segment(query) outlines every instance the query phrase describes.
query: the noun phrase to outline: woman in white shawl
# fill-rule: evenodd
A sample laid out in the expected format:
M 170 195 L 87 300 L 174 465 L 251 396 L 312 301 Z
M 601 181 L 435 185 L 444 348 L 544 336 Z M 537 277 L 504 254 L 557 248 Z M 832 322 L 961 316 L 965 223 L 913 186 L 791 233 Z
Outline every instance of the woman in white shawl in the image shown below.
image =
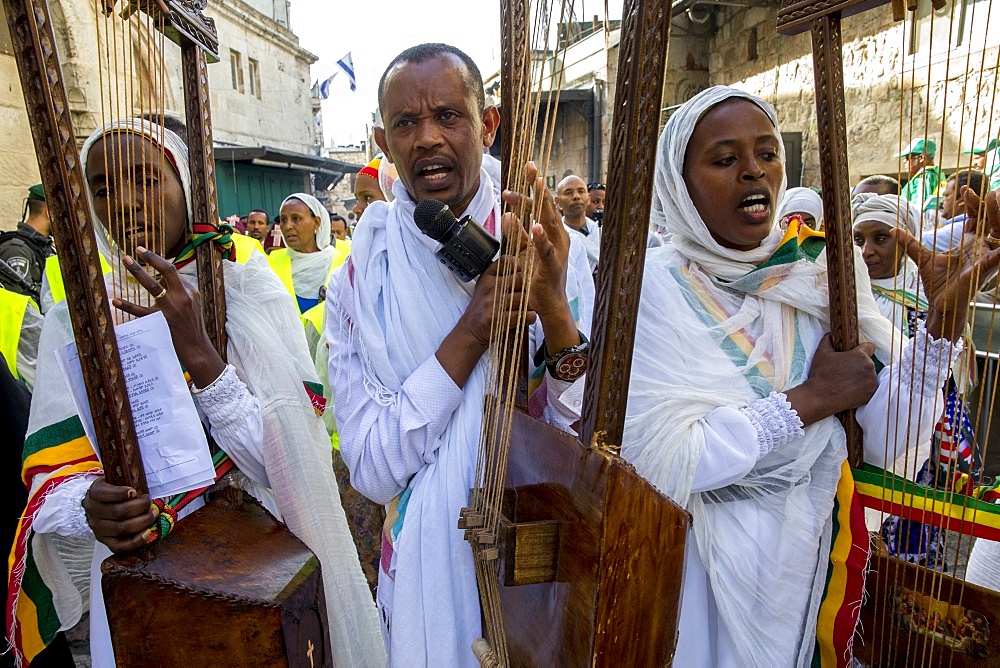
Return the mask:
M 918 239 L 921 233 L 922 214 L 914 204 L 897 195 L 859 194 L 852 202 L 854 238 L 867 268 L 875 300 L 880 312 L 908 337 L 914 336 L 919 324 L 926 316 L 928 307 L 923 294 L 917 269 L 912 260 L 900 251 L 890 231 L 899 227 Z M 930 487 L 950 489 L 952 480 L 959 471 L 977 480 L 979 457 L 972 425 L 959 389 L 969 387 L 969 370 L 963 368 L 963 360 L 969 356 L 967 350 L 953 366 L 953 375 L 947 382 L 943 413 L 930 441 L 921 443 L 893 462 L 875 463 L 909 479 Z M 947 570 L 939 527 L 868 510 L 870 520 L 881 521 L 881 533 L 888 552 L 895 557 L 931 568 Z M 942 440 L 941 433 L 954 433 L 955 439 Z M 895 345 L 901 348 L 904 340 L 900 339 Z
M 279 222 L 287 248 L 272 251 L 268 257 L 270 264 L 294 299 L 306 326 L 310 352 L 314 355 L 322 327 L 322 304 L 330 276 L 333 270 L 342 265 L 349 253 L 349 245 L 331 243 L 331 225 L 329 212 L 315 197 L 306 193 L 295 193 L 285 198 L 280 207 Z
M 813 655 L 842 662 L 850 648 L 817 635 L 831 553 L 832 513 L 846 458 L 845 435 L 834 413 L 854 406 L 865 433 L 866 456 L 884 457 L 886 442 L 901 449 L 927 438 L 940 404 L 941 378 L 913 377 L 912 369 L 936 369 L 960 349 L 954 329 L 941 327 L 941 310 L 967 299 L 971 280 L 967 272 L 933 296 L 930 323 L 902 353 L 902 361 L 876 373 L 871 354 L 887 364 L 894 363 L 892 326 L 876 309 L 863 268 L 857 275 L 861 345 L 852 351 L 835 352 L 830 342 L 825 253 L 817 237 L 793 224 L 785 234 L 776 223 L 775 210 L 784 190 L 783 149 L 773 108 L 762 100 L 732 88 L 715 87 L 696 95 L 671 117 L 659 142 L 652 223 L 672 233 L 669 245 L 647 252 L 622 453 L 644 477 L 693 514 L 689 537 L 676 666 L 809 666 Z M 889 405 L 886 398 L 889 386 L 903 396 Z M 991 265 L 1000 261 L 997 250 L 985 254 Z
M 192 236 L 192 205 L 186 146 L 174 132 L 136 118 L 109 124 L 92 134 L 81 151 L 99 247 L 115 269 L 107 278 L 113 309 L 139 316 L 158 310 L 165 316 L 179 360 L 189 373 L 197 407 L 216 442 L 241 469 L 237 480 L 317 554 L 322 566 L 334 660 L 339 665 L 377 665 L 384 662 L 376 616 L 336 493 L 327 440 L 306 387 L 316 383 L 299 319 L 284 290 L 261 256 L 252 258 L 244 265 L 224 261 L 227 308 L 228 365 L 213 350 L 201 320 L 195 262 L 185 262 L 200 241 L 228 242 L 226 230 Z M 25 476 L 32 495 L 17 538 L 22 557 L 12 570 L 11 635 L 19 640 L 17 651 L 31 659 L 49 632 L 33 619 L 53 621 L 35 610 L 39 583 L 52 594 L 47 601 L 62 629 L 76 624 L 85 608 L 86 584 L 90 580 L 91 648 L 95 667 L 115 665 L 100 584 L 100 562 L 113 551 L 129 551 L 148 541 L 156 515 L 148 495 L 137 496 L 135 490 L 106 484 L 89 442 L 85 438 L 53 351 L 74 340 L 65 302 L 54 307 L 46 319 L 26 445 Z M 87 549 L 86 568 L 63 559 L 67 542 Z M 135 256 L 160 273 L 162 284 L 128 255 Z M 200 497 L 182 511 L 180 517 L 204 505 Z M 38 577 L 20 580 L 25 572 Z

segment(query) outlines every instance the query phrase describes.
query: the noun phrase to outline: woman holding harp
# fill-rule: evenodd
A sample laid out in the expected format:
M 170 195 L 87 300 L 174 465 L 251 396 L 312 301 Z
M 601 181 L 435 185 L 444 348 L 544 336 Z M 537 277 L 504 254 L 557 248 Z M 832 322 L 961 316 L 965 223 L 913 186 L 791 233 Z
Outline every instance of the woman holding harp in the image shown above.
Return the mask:
M 148 121 L 125 119 L 100 128 L 85 143 L 81 157 L 99 246 L 113 268 L 107 279 L 113 307 L 121 318 L 161 311 L 167 321 L 178 358 L 190 376 L 192 391 L 203 422 L 222 450 L 239 466 L 238 484 L 277 517 L 285 519 L 321 560 L 335 660 L 346 665 L 377 665 L 382 659 L 376 616 L 337 496 L 326 436 L 309 393 L 317 384 L 296 310 L 262 255 L 241 265 L 225 260 L 227 365 L 211 345 L 202 320 L 193 252 L 200 243 L 215 244 L 229 254 L 228 230 L 194 233 L 187 148 L 176 134 Z M 52 353 L 74 339 L 64 303 L 53 308 L 42 335 L 39 377 L 30 419 L 24 475 L 33 493 L 19 535 L 9 613 L 19 655 L 31 659 L 54 631 L 74 624 L 84 609 L 73 583 L 73 564 L 61 559 L 66 543 L 91 548 L 91 645 L 95 665 L 114 665 L 100 582 L 100 563 L 113 552 L 135 551 L 163 529 L 167 508 L 130 488 L 106 483 Z M 190 492 L 178 517 L 189 514 L 205 502 Z M 259 344 L 274 339 L 289 343 L 277 348 Z
M 960 349 L 967 305 L 980 272 L 1000 264 L 1000 252 L 977 238 L 951 259 L 922 252 L 912 236 L 896 232 L 896 242 L 917 262 L 930 304 L 927 324 L 901 352 L 891 344 L 901 337 L 877 310 L 863 269 L 857 276 L 861 346 L 837 353 L 830 342 L 824 239 L 793 221 L 786 232 L 776 225 L 775 211 L 785 188 L 784 151 L 773 108 L 761 99 L 731 88 L 713 87 L 695 96 L 670 117 L 658 147 L 653 222 L 673 233 L 670 244 L 647 252 L 622 453 L 638 472 L 693 515 L 675 666 L 809 666 L 815 654 L 849 657 L 861 588 L 864 559 L 853 552 L 856 541 L 838 541 L 854 518 L 866 537 L 861 512 L 851 515 L 845 434 L 834 414 L 855 407 L 865 432 L 866 455 L 882 460 L 885 442 L 901 450 L 929 438 L 943 381 Z M 839 600 L 827 594 L 828 577 L 847 585 Z M 995 200 L 990 201 L 990 225 L 1000 229 Z M 848 513 L 833 522 L 837 507 Z

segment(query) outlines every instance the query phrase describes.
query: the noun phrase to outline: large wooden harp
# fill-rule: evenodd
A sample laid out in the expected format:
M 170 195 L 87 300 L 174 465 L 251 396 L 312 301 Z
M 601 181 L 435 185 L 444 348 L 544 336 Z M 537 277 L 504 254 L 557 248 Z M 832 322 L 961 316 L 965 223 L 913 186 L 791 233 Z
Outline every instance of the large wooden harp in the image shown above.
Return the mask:
M 185 665 L 193 660 L 202 665 L 331 665 L 331 652 L 320 566 L 314 554 L 255 501 L 232 487 L 215 494 L 206 507 L 182 521 L 166 538 L 133 555 L 116 555 L 103 563 L 105 597 L 117 663 L 124 666 Z M 130 485 L 143 494 L 147 488 L 87 198 L 87 190 L 48 5 L 44 0 L 4 0 L 4 4 L 63 273 L 69 309 L 106 478 L 111 484 Z M 168 2 L 171 11 L 164 17 L 144 4 L 125 7 L 121 21 L 152 20 L 146 34 L 163 34 L 180 45 L 195 222 L 218 224 L 206 56 L 215 59 L 218 42 L 213 22 L 202 15 L 203 2 Z M 198 248 L 197 263 L 206 327 L 216 349 L 226 358 L 225 305 L 221 254 L 204 244 Z
M 489 500 L 473 496 L 472 507 L 463 512 L 462 521 L 479 569 L 487 644 L 475 648 L 484 665 L 658 666 L 671 664 L 677 637 L 685 539 L 690 517 L 642 478 L 618 455 L 623 429 L 631 356 L 648 225 L 670 15 L 669 0 L 632 0 L 626 3 L 620 50 L 605 223 L 585 401 L 579 439 L 529 416 L 521 406 L 509 414 L 509 459 L 498 480 L 504 491 Z M 515 142 L 536 133 L 514 117 L 514 107 L 532 97 L 529 26 L 531 18 L 527 0 L 505 0 L 502 4 L 502 133 L 505 188 L 516 181 Z M 531 125 L 552 121 L 537 111 Z
M 890 556 L 878 535 L 874 534 L 858 633 L 853 644 L 854 658 L 863 666 L 992 666 L 1000 663 L 1000 593 L 966 581 L 963 575 L 965 554 L 974 540 L 995 539 L 997 506 L 983 501 L 989 479 L 982 476 L 966 482 L 962 494 L 950 484 L 939 490 L 911 481 L 921 462 L 909 461 L 902 476 L 897 478 L 862 461 L 861 433 L 851 415 L 843 415 L 852 465 L 865 506 L 937 529 L 951 564 L 949 575 Z M 970 170 L 972 158 L 961 150 L 972 144 L 984 145 L 998 134 L 995 47 L 973 44 L 956 69 L 949 71 L 950 50 L 925 57 L 915 55 L 915 39 L 927 40 L 933 32 L 951 41 L 975 20 L 996 22 L 996 7 L 933 0 L 933 4 L 892 0 L 892 20 L 908 22 L 898 33 L 902 38 L 896 62 L 902 66 L 892 75 L 900 88 L 888 104 L 899 107 L 899 126 L 883 131 L 898 134 L 901 153 L 918 136 L 938 139 L 939 165 L 950 171 Z M 778 13 L 778 31 L 784 34 L 811 33 L 820 160 L 828 256 L 831 323 L 836 347 L 842 350 L 858 345 L 858 328 L 848 156 L 865 157 L 864 147 L 850 147 L 846 106 L 851 104 L 844 76 L 844 26 L 867 12 L 879 12 L 888 20 L 887 3 L 880 0 L 783 0 Z M 989 422 L 996 390 L 995 361 L 996 287 L 970 313 L 971 336 L 989 373 L 971 395 L 976 437 L 989 463 Z M 929 112 L 931 93 L 953 95 L 946 111 Z M 915 17 L 931 15 L 925 34 L 914 34 Z M 957 472 L 950 463 L 945 469 L 950 480 Z M 987 14 L 974 17 L 971 10 Z

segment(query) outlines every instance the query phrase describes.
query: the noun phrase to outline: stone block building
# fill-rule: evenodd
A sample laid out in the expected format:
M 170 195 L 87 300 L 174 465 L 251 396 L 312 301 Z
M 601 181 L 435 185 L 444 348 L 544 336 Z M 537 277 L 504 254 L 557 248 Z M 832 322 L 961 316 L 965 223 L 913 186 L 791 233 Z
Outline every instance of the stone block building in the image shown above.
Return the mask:
M 1000 109 L 996 81 L 1000 59 L 1000 30 L 988 31 L 990 0 L 949 0 L 945 9 L 933 11 L 929 0 L 919 0 L 917 11 L 909 13 L 904 22 L 893 22 L 889 4 L 843 19 L 846 112 L 852 181 L 877 173 L 906 177 L 902 162 L 896 157 L 914 137 L 926 136 L 938 144 L 937 164 L 948 171 L 970 163 L 963 151 L 1000 134 Z M 819 162 L 810 34 L 783 36 L 776 31 L 778 3 L 774 0 L 677 0 L 674 5 L 662 100 L 661 126 L 675 108 L 711 84 L 733 85 L 761 96 L 776 106 L 787 151 L 786 169 L 790 185 L 820 185 Z M 558 115 L 551 137 L 547 174 L 550 186 L 570 172 L 590 181 L 605 181 L 612 122 L 620 32 L 617 23 L 605 28 L 596 18 L 592 24 L 563 24 L 550 35 L 549 52 L 535 59 L 544 72 L 542 100 L 559 98 Z M 538 127 L 536 145 L 542 147 L 542 127 Z M 497 74 L 487 82 L 487 90 L 500 79 Z
M 1000 31 L 988 31 L 990 2 L 983 0 L 949 0 L 944 10 L 932 11 L 929 0 L 920 0 L 918 9 L 901 22 L 894 22 L 889 4 L 844 19 L 842 24 L 846 114 L 851 181 L 876 173 L 905 176 L 905 170 L 897 156 L 916 137 L 928 137 L 938 144 L 937 164 L 947 171 L 969 165 L 969 156 L 961 152 L 1000 132 L 1000 110 L 996 82 L 1000 60 Z M 708 84 L 729 84 L 752 92 L 775 104 L 783 131 L 801 134 L 802 184 L 819 186 L 819 162 L 810 35 L 805 33 L 789 37 L 776 33 L 777 6 L 739 7 L 719 6 L 710 9 L 715 32 L 703 42 L 708 56 Z M 666 102 L 678 104 L 685 100 L 677 98 Z M 998 25 L 995 7 L 992 26 Z

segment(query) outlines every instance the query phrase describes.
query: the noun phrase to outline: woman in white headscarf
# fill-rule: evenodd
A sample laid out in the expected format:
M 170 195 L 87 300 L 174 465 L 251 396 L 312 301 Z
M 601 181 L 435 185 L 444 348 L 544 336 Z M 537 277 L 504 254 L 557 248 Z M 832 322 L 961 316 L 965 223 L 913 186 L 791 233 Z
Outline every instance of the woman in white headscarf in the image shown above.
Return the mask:
M 228 230 L 193 226 L 187 148 L 176 134 L 150 122 L 130 118 L 101 127 L 85 142 L 81 154 L 98 244 L 106 260 L 116 269 L 106 276 L 113 313 L 140 316 L 159 310 L 166 319 L 179 361 L 190 375 L 193 398 L 213 438 L 239 468 L 237 483 L 257 498 L 318 556 L 322 569 L 334 661 L 340 665 L 378 665 L 385 662 L 375 613 L 335 490 L 327 440 L 308 389 L 317 383 L 295 308 L 261 256 L 251 257 L 245 264 L 223 261 L 226 295 L 227 365 L 211 347 L 201 317 L 194 247 L 211 242 L 228 251 Z M 8 613 L 18 655 L 30 660 L 44 645 L 49 632 L 74 625 L 86 609 L 86 591 L 90 582 L 91 646 L 94 666 L 115 665 L 100 583 L 100 564 L 108 554 L 135 550 L 150 539 L 159 518 L 148 495 L 106 483 L 53 352 L 74 340 L 65 301 L 49 311 L 42 334 L 37 378 L 25 447 L 24 474 L 32 496 L 22 519 L 14 553 Z M 205 504 L 200 495 L 177 514 L 180 519 Z M 159 272 L 159 281 L 130 256 Z M 72 558 L 85 548 L 86 560 Z
M 855 196 L 852 204 L 854 237 L 868 271 L 875 300 L 880 311 L 903 334 L 912 338 L 927 314 L 928 307 L 915 263 L 899 249 L 890 231 L 899 227 L 918 239 L 921 233 L 922 213 L 913 203 L 897 195 L 877 195 L 865 193 Z M 949 490 L 955 473 L 962 472 L 977 480 L 978 456 L 972 424 L 958 387 L 971 388 L 974 384 L 974 367 L 966 370 L 964 363 L 971 356 L 968 348 L 954 364 L 952 376 L 947 382 L 944 410 L 930 440 L 919 444 L 893 462 L 875 463 L 922 485 Z M 866 514 L 873 529 L 881 523 L 881 533 L 887 550 L 892 556 L 927 567 L 942 570 L 947 569 L 939 527 L 870 510 Z M 944 432 L 955 434 L 957 442 L 943 441 L 939 435 Z M 901 338 L 896 344 L 900 347 L 904 344 Z
M 848 475 L 844 431 L 834 414 L 853 407 L 864 430 L 866 456 L 883 457 L 887 443 L 900 450 L 927 438 L 940 402 L 941 378 L 914 377 L 915 370 L 947 367 L 960 346 L 950 343 L 959 337 L 935 320 L 932 331 L 918 330 L 916 344 L 892 351 L 893 327 L 876 309 L 863 268 L 857 273 L 861 346 L 839 353 L 830 344 L 826 259 L 821 238 L 793 223 L 785 234 L 776 223 L 775 209 L 784 190 L 783 150 L 774 109 L 761 99 L 731 88 L 715 87 L 696 95 L 671 117 L 659 142 L 652 223 L 672 233 L 668 245 L 647 251 L 622 452 L 641 474 L 692 514 L 675 666 L 809 666 L 816 651 L 824 660 L 847 658 L 854 625 L 849 612 L 861 600 L 860 571 L 851 579 L 848 567 L 858 561 L 852 542 L 834 541 L 833 513 L 843 477 Z M 936 310 L 961 301 L 971 288 L 968 277 L 931 297 Z M 828 575 L 841 574 L 851 586 L 838 599 L 824 597 Z M 876 375 L 872 354 L 888 366 Z M 989 263 L 1000 263 L 1000 251 L 989 252 Z M 890 387 L 904 396 L 887 401 Z M 842 612 L 848 615 L 849 628 L 841 628 Z
M 854 197 L 852 204 L 852 214 L 855 244 L 859 247 L 870 278 L 875 300 L 880 312 L 900 331 L 912 335 L 913 330 L 908 326 L 908 311 L 904 304 L 916 306 L 919 278 L 916 266 L 898 247 L 889 230 L 897 228 L 904 229 L 914 236 L 920 236 L 922 214 L 911 202 L 897 195 L 877 195 L 865 193 Z M 926 311 L 926 304 L 919 310 Z
M 287 248 L 273 251 L 268 257 L 272 267 L 296 301 L 300 313 L 307 324 L 310 317 L 309 311 L 322 303 L 332 270 L 344 263 L 349 252 L 346 246 L 340 253 L 336 244 L 331 243 L 331 228 L 329 211 L 313 196 L 305 193 L 295 193 L 285 198 L 280 207 L 279 222 Z M 317 331 L 322 331 L 322 307 L 315 312 L 319 326 Z
M 795 214 L 802 216 L 804 223 L 813 230 L 821 230 L 823 225 L 823 204 L 821 196 L 810 188 L 797 187 L 788 189 L 780 204 L 777 218 L 780 220 Z

